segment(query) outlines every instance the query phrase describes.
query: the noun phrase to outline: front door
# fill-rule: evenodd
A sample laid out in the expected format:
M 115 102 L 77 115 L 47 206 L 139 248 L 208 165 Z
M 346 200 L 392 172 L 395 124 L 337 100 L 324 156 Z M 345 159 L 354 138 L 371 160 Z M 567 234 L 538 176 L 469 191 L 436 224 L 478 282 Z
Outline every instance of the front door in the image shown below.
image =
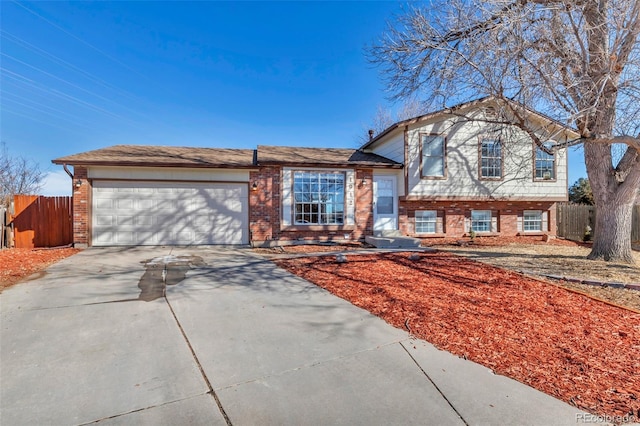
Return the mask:
M 391 230 L 397 230 L 398 226 L 396 182 L 396 177 L 380 175 L 373 178 L 373 199 L 374 221 L 374 231 Z

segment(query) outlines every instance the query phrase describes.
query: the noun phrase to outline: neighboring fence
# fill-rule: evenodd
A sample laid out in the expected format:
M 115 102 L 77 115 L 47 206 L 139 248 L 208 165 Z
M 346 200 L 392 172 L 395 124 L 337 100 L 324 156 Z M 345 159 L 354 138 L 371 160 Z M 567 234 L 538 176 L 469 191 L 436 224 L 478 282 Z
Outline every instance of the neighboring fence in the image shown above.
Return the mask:
M 53 247 L 71 244 L 73 240 L 72 231 L 72 197 L 48 197 L 32 195 L 15 195 L 13 199 L 13 213 L 12 218 L 14 247 L 19 248 Z
M 6 227 L 8 221 L 6 220 L 7 216 L 7 211 L 4 206 L 0 206 L 0 249 L 4 249 L 4 248 L 8 247 L 7 231 Z
M 564 238 L 577 241 L 583 241 L 587 227 L 591 227 L 591 235 L 593 235 L 593 231 L 595 227 L 595 207 L 586 205 L 574 204 L 567 204 L 559 203 L 557 206 L 557 235 Z M 632 222 L 632 233 L 631 237 L 632 241 L 640 241 L 640 204 L 634 207 Z

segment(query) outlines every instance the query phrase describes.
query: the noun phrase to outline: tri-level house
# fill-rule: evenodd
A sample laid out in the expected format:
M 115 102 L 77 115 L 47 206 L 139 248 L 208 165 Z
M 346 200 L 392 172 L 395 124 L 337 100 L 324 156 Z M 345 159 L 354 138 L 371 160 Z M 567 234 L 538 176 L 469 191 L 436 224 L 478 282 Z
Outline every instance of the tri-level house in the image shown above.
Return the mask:
M 287 244 L 303 241 L 330 241 L 363 240 L 366 236 L 388 232 L 419 238 L 478 236 L 555 235 L 555 202 L 567 201 L 567 167 L 566 142 L 578 136 L 570 129 L 534 111 L 505 109 L 491 99 L 483 99 L 396 123 L 357 149 L 262 146 L 252 149 L 203 148 L 119 145 L 59 158 L 52 162 L 64 166 L 72 178 L 74 201 L 74 240 L 77 246 L 123 245 L 253 244 L 257 246 Z M 530 135 L 510 124 L 514 120 L 524 120 L 535 125 L 537 144 Z

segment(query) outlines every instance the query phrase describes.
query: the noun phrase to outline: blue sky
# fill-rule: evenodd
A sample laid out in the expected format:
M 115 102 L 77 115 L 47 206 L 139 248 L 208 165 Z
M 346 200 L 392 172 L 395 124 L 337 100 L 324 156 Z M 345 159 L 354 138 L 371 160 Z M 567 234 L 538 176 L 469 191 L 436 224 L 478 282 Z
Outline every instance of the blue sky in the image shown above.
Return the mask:
M 59 167 L 49 163 L 53 158 L 117 144 L 136 144 L 254 148 L 259 144 L 303 146 L 355 147 L 379 105 L 390 107 L 378 71 L 367 63 L 363 49 L 379 38 L 392 14 L 402 13 L 403 4 L 393 2 L 51 2 L 0 1 L 1 96 L 0 135 L 11 153 L 33 159 L 49 174 L 44 190 L 47 195 L 70 194 L 70 180 Z M 570 153 L 570 183 L 585 174 L 580 153 Z

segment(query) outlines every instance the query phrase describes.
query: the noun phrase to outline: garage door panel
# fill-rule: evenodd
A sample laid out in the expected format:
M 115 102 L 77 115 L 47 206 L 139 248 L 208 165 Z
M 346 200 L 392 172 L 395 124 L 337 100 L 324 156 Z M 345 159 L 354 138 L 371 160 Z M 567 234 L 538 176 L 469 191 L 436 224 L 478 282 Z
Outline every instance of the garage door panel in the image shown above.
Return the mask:
M 171 211 L 173 212 L 177 210 L 177 204 L 175 200 L 165 199 L 158 199 L 160 200 L 156 200 L 156 206 L 155 206 L 157 210 Z
M 134 233 L 131 231 L 116 231 L 115 234 L 116 245 L 117 244 L 131 245 L 135 243 L 134 237 Z
M 93 245 L 152 245 L 229 244 L 248 244 L 248 188 L 246 184 L 219 183 L 146 182 L 96 181 L 94 185 L 93 202 Z
M 113 200 L 109 199 L 95 199 L 95 197 L 94 196 L 95 202 L 95 208 L 99 209 L 100 210 L 112 209 L 113 207 Z
M 155 204 L 153 199 L 140 199 L 136 200 L 137 205 L 136 206 L 137 210 L 144 210 L 151 209 L 155 207 Z
M 135 225 L 141 228 L 151 228 L 153 225 L 153 216 L 147 215 L 139 215 L 135 217 Z
M 116 223 L 119 227 L 124 226 L 130 226 L 134 224 L 134 217 L 132 216 L 118 215 L 117 218 L 117 223 Z
M 96 219 L 95 225 L 100 226 L 111 226 L 113 223 L 113 217 L 111 216 L 98 215 L 95 217 L 95 221 Z
M 131 212 L 134 208 L 134 200 L 125 198 L 121 199 L 115 200 L 116 208 L 118 210 L 123 210 Z
M 155 245 L 157 240 L 156 235 L 154 232 L 149 232 L 137 231 L 136 234 L 137 245 Z

